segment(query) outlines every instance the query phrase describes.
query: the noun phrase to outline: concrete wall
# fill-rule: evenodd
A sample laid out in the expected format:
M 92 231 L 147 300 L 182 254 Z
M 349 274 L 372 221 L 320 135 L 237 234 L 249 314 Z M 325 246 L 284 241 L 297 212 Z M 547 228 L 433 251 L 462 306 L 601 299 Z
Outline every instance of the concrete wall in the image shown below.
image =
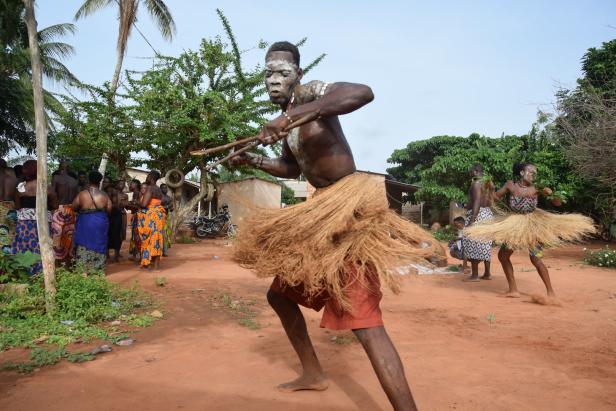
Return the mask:
M 225 202 L 229 207 L 232 218 L 232 223 L 240 226 L 247 216 L 261 208 L 270 209 L 276 209 L 281 207 L 281 187 L 277 184 L 255 178 L 220 184 L 218 188 L 218 199 L 217 201 L 219 209 Z

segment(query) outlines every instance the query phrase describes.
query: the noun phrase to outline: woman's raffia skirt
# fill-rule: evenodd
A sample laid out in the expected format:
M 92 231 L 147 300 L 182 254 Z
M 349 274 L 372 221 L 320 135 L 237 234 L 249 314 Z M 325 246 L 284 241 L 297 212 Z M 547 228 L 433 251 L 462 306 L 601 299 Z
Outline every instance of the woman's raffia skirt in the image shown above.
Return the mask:
M 484 223 L 478 223 L 464 230 L 466 236 L 479 240 L 492 240 L 514 250 L 523 250 L 532 249 L 538 245 L 545 247 L 554 247 L 562 244 L 580 241 L 596 231 L 595 227 L 591 218 L 578 214 L 559 214 L 549 212 L 539 209 L 529 213 L 512 213 L 496 217 Z
M 430 260 L 445 258 L 445 250 L 427 231 L 397 215 L 394 211 L 389 209 L 383 180 L 372 175 L 355 173 L 322 190 L 318 190 L 315 196 L 303 203 L 281 209 L 271 209 L 259 210 L 244 221 L 234 243 L 234 258 L 245 267 L 255 270 L 258 277 L 278 277 L 283 284 L 291 287 L 302 285 L 305 295 L 312 298 L 325 290 L 344 307 L 348 307 L 344 292 L 348 263 L 354 263 L 360 280 L 365 284 L 371 283 L 365 276 L 378 273 L 380 284 L 386 284 L 393 292 L 400 292 L 399 273 L 394 268 L 414 263 L 430 266 Z

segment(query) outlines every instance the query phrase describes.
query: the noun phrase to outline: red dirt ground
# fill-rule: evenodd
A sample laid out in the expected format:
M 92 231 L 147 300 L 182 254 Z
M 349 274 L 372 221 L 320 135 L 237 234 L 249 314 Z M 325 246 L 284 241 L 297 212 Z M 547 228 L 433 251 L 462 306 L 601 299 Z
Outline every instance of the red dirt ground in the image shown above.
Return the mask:
M 359 343 L 342 345 L 332 343 L 332 337 L 349 333 L 334 333 L 318 328 L 320 315 L 304 309 L 315 347 L 332 383 L 326 392 L 280 393 L 275 386 L 296 377 L 300 365 L 273 311 L 268 307 L 264 297 L 269 281 L 259 279 L 230 261 L 229 250 L 222 242 L 174 246 L 161 274 L 143 273 L 128 262 L 109 266 L 109 280 L 128 285 L 136 281 L 164 302 L 165 319 L 133 336 L 138 341 L 130 347 L 114 347 L 114 351 L 85 364 L 62 363 L 44 368 L 30 376 L 0 371 L 0 410 L 240 410 L 386 410 L 391 408 Z M 401 355 L 418 407 L 423 410 L 616 410 L 616 271 L 581 265 L 581 246 L 548 251 L 546 259 L 561 306 L 542 306 L 531 302 L 531 294 L 544 294 L 543 286 L 525 254 L 515 253 L 514 264 L 522 299 L 502 299 L 496 295 L 507 287 L 497 259 L 493 268 L 494 280 L 463 284 L 459 275 L 406 277 L 402 295 L 386 292 L 382 305 L 386 326 Z M 223 292 L 238 298 L 256 299 L 260 330 L 245 329 L 227 312 L 212 305 L 210 296 Z M 153 285 L 155 276 L 165 276 L 168 283 L 163 289 Z M 14 350 L 0 353 L 0 364 L 15 356 Z

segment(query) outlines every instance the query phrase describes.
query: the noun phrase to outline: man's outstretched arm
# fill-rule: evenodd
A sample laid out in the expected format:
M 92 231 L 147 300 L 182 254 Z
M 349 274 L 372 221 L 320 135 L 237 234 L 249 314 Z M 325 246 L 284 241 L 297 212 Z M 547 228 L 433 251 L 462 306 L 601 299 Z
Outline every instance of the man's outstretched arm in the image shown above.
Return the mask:
M 230 160 L 229 162 L 231 166 L 249 165 L 262 170 L 276 177 L 294 179 L 298 177 L 301 173 L 300 169 L 285 140 L 283 144 L 282 153 L 281 157 L 277 158 L 270 158 L 250 152 L 242 154 Z

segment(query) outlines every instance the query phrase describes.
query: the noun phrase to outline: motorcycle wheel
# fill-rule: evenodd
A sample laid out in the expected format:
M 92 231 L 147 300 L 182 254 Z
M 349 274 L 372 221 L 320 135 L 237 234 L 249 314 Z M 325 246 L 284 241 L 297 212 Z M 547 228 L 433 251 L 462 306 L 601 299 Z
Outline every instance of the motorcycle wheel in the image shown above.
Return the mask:
M 229 224 L 228 228 L 227 229 L 227 236 L 228 238 L 232 238 L 236 236 L 237 232 L 237 226 L 233 224 Z
M 197 226 L 195 230 L 195 235 L 196 233 L 197 237 L 201 239 L 206 238 L 212 236 L 213 232 L 213 228 L 212 224 L 205 223 Z

